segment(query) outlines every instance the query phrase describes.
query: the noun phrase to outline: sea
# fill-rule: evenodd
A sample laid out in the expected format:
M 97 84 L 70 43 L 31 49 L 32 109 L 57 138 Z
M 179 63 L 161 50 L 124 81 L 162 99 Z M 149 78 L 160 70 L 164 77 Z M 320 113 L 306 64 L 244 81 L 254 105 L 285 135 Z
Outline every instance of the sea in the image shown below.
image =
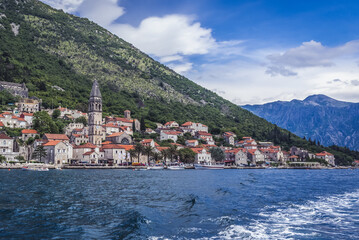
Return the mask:
M 51 170 L 47 172 L 12 170 L 0 170 L 0 239 L 148 239 L 152 240 L 169 239 L 345 239 L 359 239 L 359 170 L 299 170 L 261 169 L 229 170 L 158 170 L 139 171 L 127 170 Z

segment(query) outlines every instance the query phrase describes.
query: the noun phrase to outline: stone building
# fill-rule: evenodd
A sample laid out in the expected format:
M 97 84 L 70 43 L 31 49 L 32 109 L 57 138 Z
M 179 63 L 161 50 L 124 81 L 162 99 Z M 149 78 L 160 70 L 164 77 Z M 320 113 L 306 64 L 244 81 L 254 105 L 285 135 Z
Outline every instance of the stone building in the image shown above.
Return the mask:
M 5 90 L 9 91 L 12 95 L 17 96 L 19 96 L 23 98 L 27 98 L 28 96 L 28 90 L 25 84 L 24 83 L 20 84 L 19 83 L 7 82 L 1 81 L 0 84 L 0 90 Z
M 41 101 L 37 100 L 39 99 L 27 98 L 22 98 L 17 104 L 17 106 L 20 112 L 30 113 L 34 113 L 40 111 Z
M 102 141 L 102 97 L 100 91 L 99 86 L 97 81 L 94 81 L 91 92 L 89 100 L 88 109 L 88 114 L 89 118 L 88 122 L 89 128 L 89 142 L 95 145 L 100 146 Z

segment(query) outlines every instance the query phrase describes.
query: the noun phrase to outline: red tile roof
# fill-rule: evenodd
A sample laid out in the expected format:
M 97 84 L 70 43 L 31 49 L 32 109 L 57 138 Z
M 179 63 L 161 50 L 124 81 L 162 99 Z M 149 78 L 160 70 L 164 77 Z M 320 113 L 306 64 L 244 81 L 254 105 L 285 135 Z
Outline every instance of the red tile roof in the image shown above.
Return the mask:
M 0 133 L 0 139 L 12 139 L 12 138 L 3 133 Z
M 88 148 L 95 149 L 96 147 L 97 146 L 91 143 L 84 143 L 86 144 L 76 146 L 73 148 L 77 149 Z
M 64 134 L 49 134 L 47 133 L 44 135 L 46 139 L 51 140 L 69 140 L 69 138 Z
M 37 134 L 37 131 L 33 129 L 24 129 L 20 132 L 22 132 L 22 134 Z
M 197 132 L 198 135 L 207 136 L 212 136 L 212 134 L 206 132 L 200 131 Z
M 122 132 L 117 132 L 119 133 L 114 133 L 106 137 L 116 137 L 121 135 L 125 133 Z
M 59 143 L 63 141 L 60 140 L 53 140 L 48 142 L 44 144 L 42 145 L 44 146 L 55 146 Z
M 187 122 L 183 124 L 180 126 L 185 127 L 192 126 L 192 122 Z

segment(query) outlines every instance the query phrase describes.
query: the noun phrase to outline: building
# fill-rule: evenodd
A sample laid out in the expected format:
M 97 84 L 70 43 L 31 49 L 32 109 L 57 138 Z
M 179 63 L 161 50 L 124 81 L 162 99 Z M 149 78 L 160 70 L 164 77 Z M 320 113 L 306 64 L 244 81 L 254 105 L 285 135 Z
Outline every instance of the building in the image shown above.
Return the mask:
M 176 131 L 161 131 L 160 136 L 160 141 L 171 140 L 175 142 L 178 140 L 178 135 L 179 137 L 180 133 Z
M 70 123 L 70 125 L 69 123 L 65 129 L 65 134 L 69 136 L 70 136 L 74 129 L 82 129 L 84 128 L 84 124 L 82 123 Z
M 190 148 L 196 153 L 195 158 L 195 163 L 198 164 L 202 164 L 207 165 L 212 163 L 212 159 L 211 154 L 206 148 Z
M 124 132 L 120 132 L 118 133 L 114 133 L 108 136 L 106 136 L 106 141 L 109 141 L 115 144 L 119 144 L 126 145 L 132 144 L 132 140 L 131 136 Z
M 102 141 L 102 98 L 98 83 L 95 79 L 93 84 L 89 100 L 88 109 L 88 113 L 89 121 L 88 119 L 89 131 L 89 142 L 95 145 L 100 146 Z
M 69 138 L 64 134 L 50 134 L 46 133 L 45 135 L 44 133 L 43 140 L 45 140 L 45 142 L 57 140 L 61 141 L 65 141 L 69 142 Z
M 21 139 L 24 141 L 27 141 L 30 137 L 35 139 L 36 136 L 39 136 L 37 131 L 33 129 L 24 129 L 21 131 L 22 135 Z
M 7 82 L 1 81 L 0 84 L 0 90 L 6 90 L 11 93 L 11 94 L 15 96 L 19 96 L 22 98 L 27 98 L 28 96 L 28 90 L 25 84 L 24 83 L 20 84 L 19 83 Z
M 70 137 L 70 142 L 76 145 L 79 145 L 84 144 L 89 142 L 89 139 L 87 135 L 81 134 L 72 134 Z
M 171 121 L 164 124 L 165 129 L 166 128 L 178 128 L 179 126 L 179 124 L 178 123 L 174 121 Z
M 43 145 L 47 153 L 46 157 L 43 159 L 45 164 L 50 164 L 61 165 L 69 163 L 69 152 L 72 151 L 72 148 L 69 148 L 67 144 L 60 140 L 51 140 L 44 144 Z
M 30 113 L 34 113 L 40 111 L 41 103 L 38 99 L 22 98 L 17 104 L 17 106 L 20 112 Z
M 250 159 L 251 164 L 256 164 L 258 162 L 264 162 L 265 160 L 265 156 L 257 149 L 248 149 L 247 152 L 247 156 L 249 161 Z
M 235 134 L 232 132 L 225 132 L 223 135 L 223 137 L 226 142 L 227 143 L 231 145 L 234 145 L 235 144 L 235 140 L 236 134 Z
M 7 162 L 16 161 L 16 157 L 19 156 L 19 152 L 14 152 L 14 139 L 10 137 L 3 133 L 0 133 L 0 155 L 4 156 L 5 157 Z
M 335 159 L 334 155 L 328 152 L 324 151 L 323 152 L 315 154 L 315 157 L 321 159 L 322 159 L 328 162 L 330 165 L 335 166 Z
M 191 147 L 195 147 L 199 145 L 199 144 L 198 140 L 186 140 L 185 144 L 187 145 L 185 146 Z
M 248 164 L 248 159 L 246 151 L 246 149 L 242 148 L 233 148 L 235 149 L 225 150 L 225 161 L 226 165 L 231 165 L 244 166 Z
M 189 132 L 193 135 L 197 132 L 199 131 L 204 132 L 208 132 L 208 126 L 205 125 L 200 123 L 187 122 L 183 124 L 182 124 L 180 128 L 185 132 Z

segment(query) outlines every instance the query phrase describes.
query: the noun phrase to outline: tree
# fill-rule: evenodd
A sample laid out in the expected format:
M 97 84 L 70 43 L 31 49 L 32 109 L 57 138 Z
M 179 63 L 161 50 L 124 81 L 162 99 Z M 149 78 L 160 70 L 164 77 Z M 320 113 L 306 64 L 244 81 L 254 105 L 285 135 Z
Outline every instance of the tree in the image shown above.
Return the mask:
M 150 146 L 145 146 L 143 149 L 143 153 L 147 155 L 147 164 L 150 165 L 150 156 L 152 152 L 153 148 Z
M 25 162 L 25 158 L 24 157 L 19 155 L 20 156 L 16 156 L 15 159 L 16 159 L 20 162 Z
M 87 126 L 88 123 L 86 118 L 83 116 L 80 117 L 76 119 L 75 120 L 76 123 L 83 123 L 84 126 Z
M 55 119 L 57 119 L 61 114 L 60 110 L 59 109 L 55 109 L 52 114 L 52 118 Z
M 136 150 L 135 149 L 131 149 L 127 152 L 130 154 L 130 161 L 132 165 L 133 160 L 133 156 L 136 155 Z
M 146 129 L 144 117 L 142 115 L 140 122 L 140 128 L 143 133 Z
M 164 157 L 163 156 L 161 153 L 156 152 L 152 152 L 151 154 L 155 162 L 156 162 Z
M 189 148 L 183 148 L 178 151 L 178 154 L 180 158 L 181 162 L 190 164 L 191 163 L 193 164 L 194 162 L 196 153 L 191 149 Z
M 6 161 L 6 157 L 2 155 L 0 155 L 0 163 L 2 163 Z
M 171 145 L 168 150 L 169 155 L 171 162 L 173 162 L 173 158 L 178 155 L 177 146 L 175 145 Z
M 49 133 L 58 133 L 59 131 L 58 127 L 46 111 L 41 111 L 39 112 L 34 113 L 34 118 L 33 123 L 34 129 L 36 129 L 40 134 Z
M 212 159 L 213 159 L 217 162 L 221 162 L 225 159 L 225 155 L 222 149 L 218 147 L 213 147 L 215 148 L 211 148 L 210 151 Z
M 33 158 L 38 159 L 39 159 L 39 162 L 41 162 L 41 159 L 47 156 L 47 152 L 46 151 L 42 145 L 38 146 L 37 146 L 33 153 Z
M 140 162 L 140 157 L 142 153 L 144 148 L 142 144 L 138 143 L 136 143 L 135 148 L 135 150 L 134 148 L 136 155 L 137 153 L 138 162 Z

